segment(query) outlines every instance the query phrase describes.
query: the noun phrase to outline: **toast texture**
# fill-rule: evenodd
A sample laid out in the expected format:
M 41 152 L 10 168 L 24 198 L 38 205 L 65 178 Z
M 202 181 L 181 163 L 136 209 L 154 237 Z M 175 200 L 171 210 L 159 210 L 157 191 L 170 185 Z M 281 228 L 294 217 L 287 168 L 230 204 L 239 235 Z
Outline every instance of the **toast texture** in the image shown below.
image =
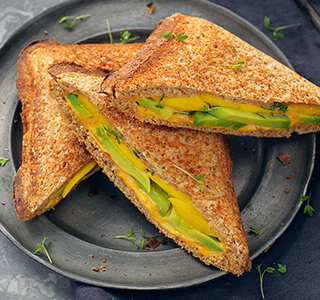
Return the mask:
M 134 118 L 128 117 L 116 107 L 103 93 L 99 93 L 101 84 L 105 78 L 105 74 L 92 73 L 79 66 L 62 64 L 50 67 L 49 71 L 59 84 L 59 87 L 52 90 L 52 98 L 56 99 L 60 104 L 66 121 L 74 131 L 80 142 L 86 144 L 88 150 L 105 173 L 114 183 L 148 219 L 153 224 L 164 234 L 206 264 L 240 275 L 251 269 L 251 263 L 246 236 L 244 231 L 231 177 L 233 163 L 231 154 L 229 137 L 221 134 L 209 134 L 193 130 L 152 125 L 141 122 Z M 109 156 L 104 154 L 95 140 L 91 138 L 83 126 L 79 116 L 71 111 L 65 97 L 67 93 L 81 93 L 113 124 L 116 130 L 123 136 L 121 140 L 130 150 L 138 152 L 142 162 L 160 178 L 175 189 L 189 195 L 194 205 L 200 213 L 207 221 L 211 230 L 215 232 L 225 247 L 225 252 L 214 251 L 214 254 L 206 255 L 195 245 L 187 242 L 183 237 L 171 233 L 159 222 L 153 217 L 151 212 L 143 205 L 134 192 L 118 175 L 118 167 Z M 204 173 L 204 191 L 200 191 L 197 182 L 173 165 L 179 166 L 191 174 L 197 174 Z
M 110 72 L 118 68 L 131 57 L 136 50 L 142 46 L 138 44 L 132 45 L 59 45 L 55 40 L 38 40 L 29 44 L 21 51 L 17 64 L 17 85 L 18 95 L 22 105 L 22 111 L 21 116 L 23 127 L 22 163 L 13 179 L 13 198 L 17 214 L 21 221 L 29 220 L 53 207 L 59 202 L 59 198 L 54 201 L 50 199 L 61 187 L 71 179 L 74 174 L 90 161 L 91 157 L 84 145 L 80 145 L 77 139 L 64 120 L 56 103 L 50 96 L 50 89 L 54 88 L 55 82 L 47 71 L 51 64 L 59 62 L 71 62 L 82 65 L 91 70 L 101 69 Z
M 149 37 L 145 46 L 137 53 L 133 59 L 106 79 L 103 83 L 101 89 L 122 111 L 131 116 L 135 116 L 143 121 L 159 125 L 178 127 L 183 127 L 210 132 L 221 132 L 226 134 L 274 137 L 289 137 L 292 132 L 303 133 L 314 132 L 320 129 L 320 124 L 312 124 L 294 125 L 290 129 L 274 130 L 240 131 L 239 130 L 197 126 L 177 121 L 164 120 L 149 114 L 137 114 L 137 106 L 132 100 L 140 98 L 155 96 L 160 97 L 164 94 L 168 97 L 190 97 L 204 92 L 233 103 L 242 103 L 268 107 L 274 103 L 320 105 L 320 88 L 282 64 L 221 27 L 211 22 L 200 18 L 188 16 L 177 13 L 158 23 L 154 31 Z M 168 41 L 162 36 L 165 32 L 177 34 L 181 32 L 189 37 L 183 42 L 174 37 Z M 230 66 L 237 64 L 238 60 L 244 61 L 243 67 L 239 69 Z

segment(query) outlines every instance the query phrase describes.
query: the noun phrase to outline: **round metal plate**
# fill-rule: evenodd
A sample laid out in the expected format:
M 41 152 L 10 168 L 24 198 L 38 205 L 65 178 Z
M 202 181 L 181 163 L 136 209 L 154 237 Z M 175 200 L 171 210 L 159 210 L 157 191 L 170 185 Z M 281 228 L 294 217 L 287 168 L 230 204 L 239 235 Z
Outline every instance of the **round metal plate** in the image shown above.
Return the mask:
M 147 236 L 158 232 L 109 181 L 106 176 L 99 172 L 81 184 L 52 211 L 25 223 L 20 222 L 15 213 L 12 198 L 12 179 L 21 162 L 22 125 L 19 116 L 20 107 L 15 84 L 15 67 L 18 56 L 23 47 L 33 40 L 44 38 L 53 38 L 63 44 L 82 42 L 108 42 L 106 17 L 115 33 L 125 28 L 140 36 L 140 41 L 144 40 L 158 22 L 175 11 L 204 18 L 219 24 L 290 67 L 289 62 L 270 40 L 249 23 L 233 13 L 221 7 L 208 2 L 194 0 L 162 1 L 156 2 L 154 14 L 147 13 L 145 1 L 78 0 L 61 5 L 42 14 L 19 29 L 0 51 L 0 91 L 2 100 L 6 102 L 1 112 L 0 157 L 9 157 L 10 161 L 5 166 L 0 168 L 0 197 L 5 204 L 0 211 L 0 229 L 17 247 L 36 260 L 59 273 L 76 280 L 100 286 L 125 289 L 150 290 L 181 288 L 198 284 L 223 276 L 225 273 L 214 268 L 206 266 L 170 241 L 151 251 L 141 250 L 130 242 L 113 238 L 117 235 L 129 233 L 130 225 L 139 237 L 141 228 Z M 252 258 L 256 257 L 271 246 L 290 224 L 300 207 L 300 194 L 304 193 L 312 172 L 315 148 L 315 134 L 299 136 L 295 135 L 288 139 L 266 139 L 231 137 L 234 160 L 233 179 Z M 91 14 L 90 18 L 78 22 L 71 31 L 58 24 L 61 16 Z M 49 237 L 47 243 L 53 262 L 52 266 L 45 258 L 32 254 L 45 236 Z M 276 157 L 283 154 L 291 155 L 292 163 L 284 167 Z M 268 223 L 257 237 L 250 233 L 250 225 L 257 226 Z M 91 268 L 106 265 L 107 272 L 93 272 Z M 96 188 L 99 194 L 93 197 L 88 196 L 89 187 Z M 252 203 L 252 210 L 247 208 L 248 203 Z M 292 179 L 285 179 L 289 174 Z

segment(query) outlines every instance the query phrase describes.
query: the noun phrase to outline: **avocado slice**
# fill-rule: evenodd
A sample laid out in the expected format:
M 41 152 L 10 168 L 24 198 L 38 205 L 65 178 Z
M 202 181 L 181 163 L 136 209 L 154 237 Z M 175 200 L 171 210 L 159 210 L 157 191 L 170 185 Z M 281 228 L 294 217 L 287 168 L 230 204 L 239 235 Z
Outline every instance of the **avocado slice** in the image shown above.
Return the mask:
M 222 243 L 217 238 L 209 236 L 187 225 L 184 220 L 183 220 L 173 206 L 171 209 L 169 213 L 168 214 L 168 222 L 181 233 L 189 237 L 203 245 L 209 249 L 219 251 L 221 252 L 224 251 L 222 247 Z
M 78 95 L 72 93 L 68 93 L 66 97 L 73 107 L 75 108 L 82 118 L 86 119 L 92 116 L 92 115 L 78 100 Z
M 286 114 L 278 115 L 262 114 L 246 112 L 229 108 L 219 107 L 213 107 L 209 112 L 209 114 L 214 116 L 220 119 L 224 119 L 224 120 L 242 123 L 251 124 L 259 126 L 269 127 L 273 128 L 288 129 L 291 123 L 291 120 Z
M 159 209 L 159 214 L 160 212 L 161 217 L 165 217 L 170 207 L 171 203 L 168 199 L 169 195 L 157 184 L 151 180 L 151 188 L 149 192 L 149 194 L 142 185 L 137 181 L 142 190 L 148 194 L 151 198 L 157 205 Z
M 298 114 L 299 118 L 299 123 L 316 124 L 320 123 L 320 115 L 312 115 L 300 114 L 300 113 Z
M 103 146 L 107 150 L 109 155 L 110 155 L 117 165 L 121 166 L 124 170 L 138 181 L 146 190 L 149 194 L 151 187 L 150 180 L 148 176 L 146 171 L 143 171 L 136 167 L 132 162 L 122 155 L 116 147 L 114 143 L 110 141 L 109 133 L 107 133 L 103 126 L 97 126 L 94 131 L 92 128 L 91 132 Z
M 166 120 L 172 116 L 173 114 L 173 110 L 167 107 L 161 105 L 156 102 L 151 98 L 143 98 L 136 101 L 143 107 L 148 109 L 156 113 L 161 116 Z
M 216 126 L 226 128 L 234 129 L 238 129 L 245 126 L 247 124 L 237 122 L 229 121 L 224 119 L 220 119 L 212 115 L 207 112 L 203 112 L 197 111 L 194 116 L 194 120 L 193 124 L 196 126 Z

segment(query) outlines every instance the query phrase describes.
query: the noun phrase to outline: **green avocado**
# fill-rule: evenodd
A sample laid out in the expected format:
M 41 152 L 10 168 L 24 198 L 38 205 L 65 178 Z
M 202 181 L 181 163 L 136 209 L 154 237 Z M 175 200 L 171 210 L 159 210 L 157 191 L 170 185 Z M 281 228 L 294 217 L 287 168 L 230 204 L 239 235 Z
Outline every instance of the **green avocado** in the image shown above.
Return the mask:
M 166 120 L 172 116 L 173 114 L 173 110 L 167 107 L 165 107 L 161 105 L 156 102 L 151 98 L 143 98 L 136 101 L 143 107 L 148 109 L 156 113 L 161 116 Z
M 185 222 L 174 208 L 175 207 L 171 207 L 171 209 L 169 213 L 168 214 L 168 222 L 181 233 L 189 237 L 203 245 L 209 249 L 219 251 L 221 252 L 225 250 L 223 250 L 221 242 L 216 238 L 215 237 L 211 237 L 187 225 Z
M 169 200 L 168 199 L 169 195 L 157 184 L 151 180 L 151 188 L 149 193 L 148 194 L 151 198 L 157 205 L 159 209 L 159 214 L 160 212 L 161 217 L 165 217 L 169 209 L 171 204 Z M 143 191 L 146 192 L 146 191 L 142 185 L 140 184 L 139 184 Z
M 298 113 L 300 114 L 298 114 L 299 118 L 299 123 L 316 124 L 320 123 L 320 115 L 307 115 Z
M 111 156 L 115 163 L 122 167 L 125 171 L 137 180 L 146 190 L 149 194 L 151 187 L 150 180 L 148 176 L 146 171 L 143 171 L 138 168 L 129 160 L 124 156 L 121 153 L 116 147 L 113 142 L 110 141 L 110 135 L 102 126 L 98 126 L 95 130 L 92 128 L 91 132 L 103 146 L 107 150 L 109 155 Z
M 207 112 L 203 112 L 197 111 L 194 116 L 194 120 L 193 124 L 196 126 L 217 126 L 221 127 L 226 128 L 238 129 L 246 125 L 245 123 L 242 123 L 230 121 L 224 119 L 220 119 L 212 115 Z
M 78 96 L 76 94 L 70 93 L 66 96 L 68 100 L 81 116 L 82 118 L 86 119 L 92 116 L 92 115 L 78 100 Z
M 223 119 L 229 121 L 255 125 L 269 127 L 273 128 L 288 129 L 291 123 L 291 119 L 285 114 L 281 115 L 260 114 L 256 113 L 251 113 L 237 110 L 229 108 L 219 107 L 213 107 L 208 113 L 220 119 Z

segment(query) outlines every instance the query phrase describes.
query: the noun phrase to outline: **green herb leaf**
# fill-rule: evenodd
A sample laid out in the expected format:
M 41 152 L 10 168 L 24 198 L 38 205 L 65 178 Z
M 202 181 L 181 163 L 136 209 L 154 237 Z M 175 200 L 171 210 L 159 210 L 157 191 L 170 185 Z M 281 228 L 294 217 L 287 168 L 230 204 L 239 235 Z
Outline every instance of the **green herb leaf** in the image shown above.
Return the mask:
M 199 186 L 199 189 L 202 193 L 203 191 L 203 186 L 204 182 L 199 179 L 201 179 L 206 175 L 204 174 L 200 174 L 196 176 L 191 175 L 191 174 L 183 169 L 176 165 L 173 165 L 177 168 L 188 175 L 197 182 Z
M 144 249 L 145 245 L 147 242 L 149 240 L 156 237 L 161 235 L 162 234 L 158 234 L 150 236 L 146 236 L 143 231 L 142 229 L 140 230 L 141 234 L 144 238 L 141 243 L 141 249 Z
M 302 195 L 300 196 L 301 198 L 302 203 L 303 201 L 307 201 L 307 203 L 305 207 L 304 208 L 304 214 L 308 213 L 308 215 L 312 217 L 313 216 L 313 212 L 316 210 L 310 205 L 311 194 L 310 192 L 309 196 Z
M 106 127 L 106 126 L 102 124 L 103 128 L 104 128 L 108 135 L 109 137 L 111 133 L 113 135 L 115 136 L 115 141 L 116 139 L 119 145 L 121 144 L 120 139 L 124 138 L 123 137 L 123 135 L 114 129 L 110 128 L 111 127 Z
M 0 158 L 0 164 L 1 166 L 5 166 L 5 165 L 9 160 L 10 159 L 4 158 Z
M 136 234 L 133 232 L 131 225 L 130 227 L 130 231 L 128 235 L 123 235 L 117 236 L 114 238 L 121 239 L 132 240 L 133 243 L 136 247 L 137 245 L 137 241 L 135 237 L 132 235 Z
M 287 271 L 286 265 L 281 265 L 280 263 L 276 264 L 278 265 L 278 271 L 281 273 L 285 274 Z
M 238 60 L 236 65 L 227 65 L 230 67 L 240 69 L 243 67 L 244 61 L 242 60 Z
M 185 42 L 185 41 L 188 37 L 188 35 L 184 35 L 181 31 L 176 37 L 179 41 Z
M 266 226 L 269 222 L 267 222 L 261 226 L 257 228 L 253 226 L 250 226 L 250 231 L 254 233 L 256 235 L 258 235 L 261 229 Z
M 263 289 L 263 277 L 266 272 L 271 273 L 273 273 L 275 269 L 271 267 L 266 268 L 261 274 L 261 268 L 262 264 L 261 264 L 257 266 L 256 269 L 258 271 L 259 275 L 260 283 L 260 287 L 262 298 L 265 299 L 265 297 Z
M 184 42 L 185 42 L 185 41 L 188 37 L 188 35 L 185 35 L 181 32 L 176 35 L 173 33 L 166 32 L 163 34 L 163 38 L 166 38 L 168 42 L 170 40 L 172 36 L 176 37 L 179 41 Z
M 166 94 L 163 94 L 160 99 L 158 104 L 154 106 L 158 108 L 163 108 L 163 105 L 161 105 L 161 101 L 164 99 L 165 95 Z
M 92 16 L 89 14 L 84 14 L 86 15 L 81 15 L 76 17 L 72 16 L 66 16 L 61 18 L 59 22 L 60 25 L 62 23 L 69 19 L 70 19 L 74 20 L 70 24 L 65 26 L 66 28 L 71 29 L 72 29 L 74 25 L 77 20 L 84 20 L 82 19 Z
M 52 260 L 46 248 L 46 247 L 45 243 L 48 238 L 49 237 L 44 237 L 44 238 L 41 245 L 38 243 L 37 242 L 38 248 L 34 253 L 35 254 L 36 254 L 40 251 L 42 251 L 40 250 L 44 251 L 50 263 L 51 264 L 52 264 Z
M 287 104 L 276 102 L 274 102 L 273 105 L 268 106 L 270 107 L 264 107 L 262 106 L 260 107 L 266 110 L 271 110 L 271 115 L 273 116 L 274 113 L 278 111 L 282 111 L 284 113 L 288 111 L 289 109 L 289 105 Z
M 279 31 L 285 29 L 299 26 L 301 25 L 300 23 L 294 24 L 278 27 L 270 27 L 270 19 L 267 17 L 264 18 L 264 23 L 267 29 L 274 30 L 273 35 L 276 41 L 278 38 L 282 38 L 285 36 L 281 33 L 279 33 Z
M 139 39 L 141 37 L 139 36 L 131 37 L 131 33 L 126 29 L 120 32 L 120 43 L 115 43 L 113 37 L 110 26 L 108 19 L 106 19 L 107 28 L 108 30 L 109 40 L 110 44 L 126 44 L 135 40 Z
M 251 206 L 254 204 L 250 203 L 245 207 L 248 209 L 252 211 L 253 211 L 253 207 Z

